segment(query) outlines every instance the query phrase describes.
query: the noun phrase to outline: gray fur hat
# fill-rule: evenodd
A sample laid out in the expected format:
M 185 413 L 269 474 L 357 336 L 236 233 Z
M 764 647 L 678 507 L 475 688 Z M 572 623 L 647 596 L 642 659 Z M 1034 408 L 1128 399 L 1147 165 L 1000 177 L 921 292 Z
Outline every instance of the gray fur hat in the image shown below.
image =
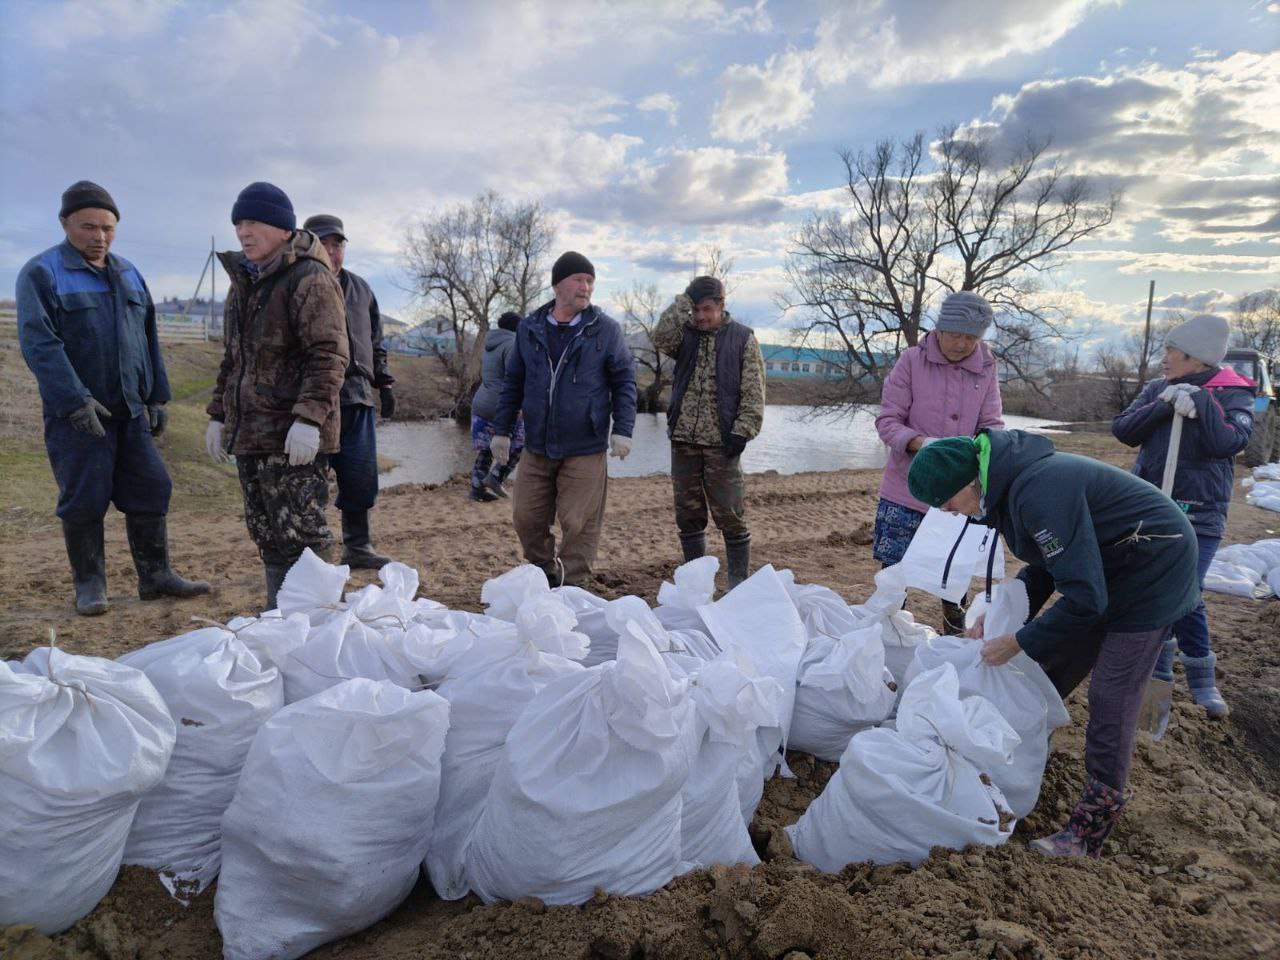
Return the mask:
M 983 297 L 972 291 L 958 291 L 948 295 L 942 303 L 935 327 L 937 331 L 959 333 L 982 337 L 993 320 L 993 312 L 991 306 Z
M 1211 367 L 1221 365 L 1227 350 L 1231 327 L 1226 319 L 1210 314 L 1199 314 L 1173 328 L 1165 337 L 1165 345 L 1174 347 L 1194 359 Z

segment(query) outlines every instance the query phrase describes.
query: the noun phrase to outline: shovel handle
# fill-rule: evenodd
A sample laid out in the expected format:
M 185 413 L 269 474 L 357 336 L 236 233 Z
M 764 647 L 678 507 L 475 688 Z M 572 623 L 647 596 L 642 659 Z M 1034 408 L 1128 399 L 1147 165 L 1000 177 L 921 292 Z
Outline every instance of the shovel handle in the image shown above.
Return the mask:
M 1172 423 L 1162 480 L 1161 491 L 1167 496 L 1171 497 L 1176 470 L 1184 420 L 1183 416 L 1175 412 Z

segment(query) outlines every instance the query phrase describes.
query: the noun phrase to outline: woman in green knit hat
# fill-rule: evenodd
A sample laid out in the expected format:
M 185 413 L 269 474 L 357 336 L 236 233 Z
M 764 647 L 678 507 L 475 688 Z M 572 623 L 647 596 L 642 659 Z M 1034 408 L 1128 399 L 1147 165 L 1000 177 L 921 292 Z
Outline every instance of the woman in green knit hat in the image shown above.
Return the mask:
M 1123 810 L 1138 715 L 1151 671 L 1172 624 L 1195 606 L 1199 598 L 1195 533 L 1179 508 L 1148 482 L 1100 461 L 1057 451 L 1047 438 L 1018 431 L 988 430 L 973 438 L 946 438 L 930 444 L 915 456 L 907 478 L 912 495 L 929 505 L 970 517 L 997 530 L 1015 556 L 1027 563 L 1017 576 L 1027 587 L 1032 617 L 1015 633 L 987 639 L 981 648 L 984 662 L 997 667 L 1023 650 L 1041 665 L 1064 699 L 1091 671 L 1085 754 L 1086 779 L 1082 796 L 1064 829 L 1030 845 L 1049 856 L 1084 855 L 1096 858 Z M 1058 601 L 1039 613 L 1056 589 Z M 981 622 L 968 635 L 981 636 Z

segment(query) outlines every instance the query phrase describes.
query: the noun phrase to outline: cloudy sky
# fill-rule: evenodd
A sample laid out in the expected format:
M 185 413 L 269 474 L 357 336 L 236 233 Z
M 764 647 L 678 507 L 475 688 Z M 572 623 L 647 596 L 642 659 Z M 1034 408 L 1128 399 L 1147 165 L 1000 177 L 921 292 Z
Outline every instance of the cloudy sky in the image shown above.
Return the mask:
M 843 174 L 838 152 L 950 123 L 981 127 L 998 140 L 1049 135 L 1065 162 L 1126 188 L 1124 211 L 1106 235 L 1081 243 L 1048 292 L 1103 339 L 1140 320 L 1149 279 L 1167 308 L 1212 309 L 1280 280 L 1280 2 L 1273 0 L 835 0 L 824 2 L 665 0 L 625 2 L 338 0 L 63 0 L 2 0 L 0 9 L 0 286 L 9 291 L 24 261 L 61 238 L 56 218 L 60 191 L 81 177 L 106 185 L 123 211 L 115 250 L 138 264 L 156 296 L 190 296 L 212 236 L 221 250 L 236 246 L 228 212 L 239 189 L 256 179 L 284 187 L 299 214 L 337 212 L 348 224 L 348 266 L 371 280 L 386 312 L 410 318 L 414 308 L 399 272 L 399 245 L 412 218 L 492 188 L 515 200 L 541 199 L 554 214 L 560 248 L 579 248 L 597 264 L 599 302 L 639 280 L 681 290 L 701 249 L 718 244 L 736 259 L 736 313 L 762 328 L 782 327 L 771 297 L 782 288 L 781 264 L 798 223 L 831 200 Z

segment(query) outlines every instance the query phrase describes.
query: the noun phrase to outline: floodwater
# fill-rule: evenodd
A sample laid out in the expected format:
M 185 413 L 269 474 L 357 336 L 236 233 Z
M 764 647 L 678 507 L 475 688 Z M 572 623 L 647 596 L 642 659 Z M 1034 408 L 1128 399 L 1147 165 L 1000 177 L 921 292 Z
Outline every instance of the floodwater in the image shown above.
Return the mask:
M 767 405 L 761 434 L 746 447 L 742 461 L 745 472 L 756 473 L 774 470 L 785 475 L 798 472 L 883 467 L 887 452 L 873 427 L 878 408 L 870 405 L 838 419 L 814 415 L 811 407 Z M 378 427 L 378 454 L 396 461 L 396 466 L 381 476 L 380 485 L 384 488 L 404 483 L 440 484 L 456 473 L 468 473 L 475 458 L 468 429 L 447 420 L 384 423 Z M 670 473 L 670 453 L 665 414 L 638 414 L 631 453 L 625 461 L 608 458 L 609 476 L 624 477 Z M 1005 416 L 1008 428 L 1031 429 L 1052 427 L 1054 422 L 1023 417 Z

